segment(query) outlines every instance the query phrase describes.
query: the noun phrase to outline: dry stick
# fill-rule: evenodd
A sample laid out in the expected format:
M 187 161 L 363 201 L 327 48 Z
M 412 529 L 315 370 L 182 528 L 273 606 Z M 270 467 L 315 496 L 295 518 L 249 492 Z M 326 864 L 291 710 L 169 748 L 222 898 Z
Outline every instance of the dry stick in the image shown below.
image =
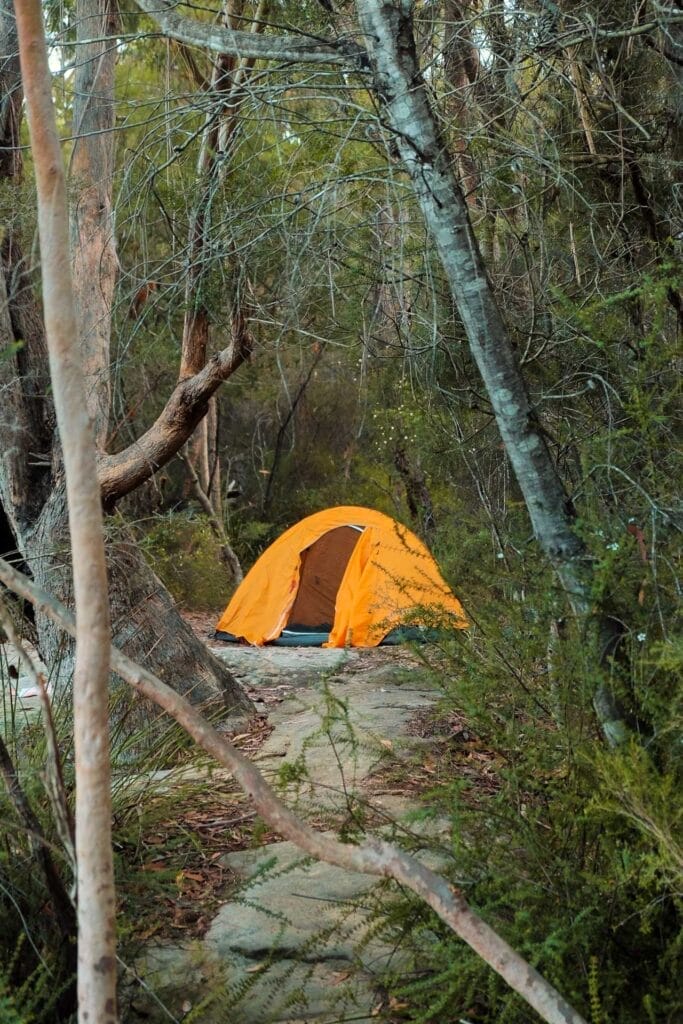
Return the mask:
M 61 953 L 68 980 L 61 1005 L 71 1013 L 76 1004 L 75 978 L 77 969 L 76 944 L 77 921 L 75 908 L 51 852 L 41 824 L 22 788 L 17 770 L 3 739 L 0 734 L 0 774 L 3 778 L 9 799 L 25 828 L 32 855 L 41 868 L 52 905 L 55 921 L 62 938 Z M 0 598 L 0 623 L 9 641 L 16 649 L 21 661 L 40 693 L 48 748 L 46 775 L 46 785 L 58 831 L 72 869 L 75 873 L 75 862 L 72 837 L 68 824 L 70 820 L 54 733 L 54 728 L 44 678 L 35 668 L 18 635 L 8 609 Z
M 21 64 L 36 180 L 45 321 L 54 403 L 63 453 L 69 518 L 77 628 L 74 680 L 74 741 L 76 772 L 76 850 L 78 873 L 78 1011 L 80 1024 L 116 1024 L 116 980 L 115 898 L 111 838 L 111 807 L 108 710 L 109 651 L 111 639 L 102 515 L 92 427 L 88 417 L 70 268 L 68 217 L 64 171 L 51 96 L 51 83 L 40 0 L 15 2 Z
M 348 845 L 318 833 L 295 815 L 274 792 L 257 769 L 182 696 L 112 646 L 110 667 L 141 695 L 156 703 L 175 719 L 200 746 L 231 772 L 236 781 L 251 799 L 259 815 L 276 831 L 311 856 L 352 871 L 392 878 L 409 888 L 430 905 L 443 921 L 510 985 L 549 1024 L 587 1024 L 584 1020 L 540 974 L 468 907 L 462 893 L 411 856 L 382 840 L 372 839 L 356 846 Z M 0 558 L 0 580 L 13 591 L 29 601 L 71 635 L 75 632 L 74 618 L 64 606 Z
M 207 516 L 210 528 L 219 542 L 221 557 L 232 577 L 235 584 L 241 583 L 243 579 L 243 571 L 237 555 L 231 545 L 226 531 L 213 506 L 211 500 L 203 488 L 198 474 L 189 454 L 187 443 L 178 454 L 179 459 L 183 462 L 189 474 L 195 496 Z

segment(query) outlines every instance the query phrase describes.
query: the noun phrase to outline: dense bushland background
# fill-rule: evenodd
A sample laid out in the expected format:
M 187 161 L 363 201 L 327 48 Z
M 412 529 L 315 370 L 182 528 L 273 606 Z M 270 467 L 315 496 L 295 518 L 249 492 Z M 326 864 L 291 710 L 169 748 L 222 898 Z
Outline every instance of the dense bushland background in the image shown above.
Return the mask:
M 681 770 L 680 512 L 676 417 L 680 413 L 681 249 L 681 21 L 662 21 L 668 5 L 602 0 L 553 4 L 449 1 L 416 5 L 416 24 L 433 99 L 544 436 L 576 510 L 576 524 L 593 560 L 594 598 L 615 621 L 618 639 L 607 653 L 605 671 L 629 714 L 633 739 L 616 751 L 605 746 L 592 709 L 595 671 L 554 577 L 534 544 L 529 521 L 413 193 L 363 83 L 331 70 L 253 68 L 239 97 L 237 123 L 206 191 L 196 171 L 205 117 L 215 103 L 209 58 L 180 44 L 136 38 L 138 18 L 124 17 L 117 70 L 116 227 L 119 265 L 113 327 L 113 403 L 108 450 L 120 450 L 153 421 L 175 385 L 192 223 L 198 203 L 206 204 L 206 242 L 197 267 L 200 302 L 209 314 L 211 351 L 225 345 L 237 306 L 250 323 L 252 357 L 219 391 L 204 439 L 189 452 L 207 465 L 206 491 L 245 570 L 284 527 L 320 508 L 341 503 L 373 506 L 405 522 L 426 540 L 472 619 L 472 630 L 423 653 L 442 690 L 443 747 L 458 743 L 447 722 L 463 718 L 495 765 L 495 791 L 480 794 L 454 772 L 426 794 L 425 813 L 451 817 L 454 885 L 595 1024 L 672 1023 L 680 1019 Z M 184 609 L 221 611 L 234 585 L 184 462 L 178 458 L 118 505 L 117 520 L 132 525 L 147 559 Z M 415 951 L 415 977 L 394 979 L 392 1020 L 522 1023 L 530 1013 L 425 910 L 406 899 L 382 926 Z M 59 1020 L 58 945 L 22 829 L 11 826 L 0 845 L 0 1005 L 8 1021 Z M 7 704 L 5 733 L 25 790 L 58 845 L 40 778 L 42 747 L 37 732 L 13 729 Z M 74 13 L 70 4 L 50 5 L 65 136 L 72 99 L 69 66 Z M 326 4 L 271 4 L 271 22 L 328 35 Z M 0 204 L 21 204 L 26 239 L 33 231 L 30 191 L 2 185 Z M 246 3 L 238 16 L 249 21 L 256 5 Z

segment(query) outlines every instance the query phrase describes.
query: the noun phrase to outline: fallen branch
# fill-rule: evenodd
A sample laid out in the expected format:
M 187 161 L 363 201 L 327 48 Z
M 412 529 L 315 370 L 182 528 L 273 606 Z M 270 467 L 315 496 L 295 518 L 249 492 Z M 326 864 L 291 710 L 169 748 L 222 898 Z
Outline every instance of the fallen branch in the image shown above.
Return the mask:
M 370 839 L 359 845 L 348 845 L 318 833 L 295 815 L 276 794 L 259 772 L 228 740 L 215 729 L 178 693 L 112 646 L 110 667 L 142 696 L 154 702 L 174 718 L 200 746 L 228 770 L 252 801 L 260 816 L 276 831 L 311 856 L 349 870 L 394 879 L 413 891 L 431 907 L 443 921 L 510 985 L 548 1024 L 587 1024 L 584 1020 L 540 974 L 469 908 L 461 892 L 411 856 L 383 840 Z M 71 635 L 75 634 L 74 617 L 60 602 L 34 584 L 4 560 L 0 558 L 0 580 L 10 589 L 27 600 Z

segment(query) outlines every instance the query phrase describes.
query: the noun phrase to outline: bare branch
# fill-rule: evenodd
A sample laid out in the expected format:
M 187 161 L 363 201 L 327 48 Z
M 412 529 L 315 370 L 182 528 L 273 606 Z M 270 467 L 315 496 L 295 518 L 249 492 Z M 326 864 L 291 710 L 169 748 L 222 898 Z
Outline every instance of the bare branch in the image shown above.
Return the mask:
M 140 9 L 152 18 L 163 35 L 190 45 L 196 45 L 218 53 L 227 53 L 240 57 L 289 62 L 338 65 L 350 71 L 361 71 L 366 69 L 367 63 L 364 52 L 351 39 L 331 41 L 295 35 L 265 35 L 237 30 L 221 25 L 214 25 L 178 15 L 166 0 L 136 0 Z
M 274 792 L 255 766 L 215 729 L 179 694 L 112 646 L 111 667 L 141 695 L 153 701 L 175 719 L 199 745 L 228 770 L 252 801 L 257 811 L 270 826 L 309 855 L 352 871 L 394 879 L 409 888 L 428 904 L 444 922 L 536 1010 L 547 1024 L 587 1024 L 584 1020 L 547 981 L 468 906 L 462 893 L 410 855 L 383 840 L 370 839 L 358 845 L 346 844 L 317 832 L 293 813 Z M 71 635 L 75 633 L 74 619 L 65 607 L 0 558 L 0 580 L 13 591 L 28 600 Z

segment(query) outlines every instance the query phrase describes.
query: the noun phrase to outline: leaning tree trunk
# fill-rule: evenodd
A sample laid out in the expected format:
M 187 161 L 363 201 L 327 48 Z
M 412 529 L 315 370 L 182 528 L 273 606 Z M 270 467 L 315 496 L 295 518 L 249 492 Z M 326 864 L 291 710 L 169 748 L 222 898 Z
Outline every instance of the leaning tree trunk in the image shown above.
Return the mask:
M 221 662 L 197 638 L 178 613 L 171 596 L 144 559 L 129 529 L 120 522 L 108 531 L 107 554 L 112 628 L 115 643 L 131 657 L 166 680 L 179 692 L 204 709 L 225 716 L 243 716 L 253 711 L 251 703 Z M 69 605 L 71 580 L 67 559 L 68 541 L 65 494 L 62 488 L 56 488 L 46 503 L 34 528 L 22 535 L 24 559 L 31 568 L 36 582 Z M 45 616 L 37 616 L 37 623 L 40 652 L 46 664 L 57 667 L 57 685 L 68 686 L 73 669 L 73 646 L 65 642 L 63 634 Z M 128 702 L 126 688 L 122 688 L 115 701 L 115 717 L 119 724 L 125 721 L 122 738 L 125 743 L 132 733 L 140 735 L 139 748 L 145 745 L 144 731 L 151 717 L 156 719 L 157 711 L 142 701 Z M 156 734 L 151 730 L 146 740 L 153 742 Z

